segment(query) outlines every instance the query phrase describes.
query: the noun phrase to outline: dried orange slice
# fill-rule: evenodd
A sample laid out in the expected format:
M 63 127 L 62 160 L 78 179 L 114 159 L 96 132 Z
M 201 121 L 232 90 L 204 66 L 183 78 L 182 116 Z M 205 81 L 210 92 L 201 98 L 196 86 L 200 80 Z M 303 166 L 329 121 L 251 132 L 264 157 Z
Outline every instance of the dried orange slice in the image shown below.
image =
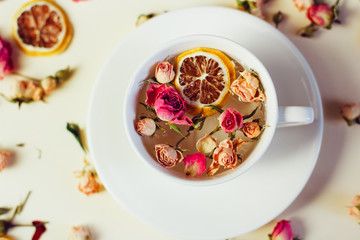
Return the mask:
M 189 113 L 194 115 L 202 113 L 203 116 L 209 116 L 217 112 L 212 108 L 208 105 L 212 105 L 222 108 L 230 95 L 229 89 L 232 82 L 235 78 L 235 70 L 234 65 L 230 59 L 222 52 L 215 49 L 201 47 L 186 51 L 177 56 L 175 63 L 176 76 L 174 82 L 175 86 L 187 103 Z
M 70 42 L 72 35 L 72 28 L 67 16 L 63 10 L 53 0 L 34 0 L 22 6 L 15 16 L 13 24 L 12 33 L 15 40 L 22 50 L 27 54 L 33 56 L 48 56 L 57 54 L 65 50 Z

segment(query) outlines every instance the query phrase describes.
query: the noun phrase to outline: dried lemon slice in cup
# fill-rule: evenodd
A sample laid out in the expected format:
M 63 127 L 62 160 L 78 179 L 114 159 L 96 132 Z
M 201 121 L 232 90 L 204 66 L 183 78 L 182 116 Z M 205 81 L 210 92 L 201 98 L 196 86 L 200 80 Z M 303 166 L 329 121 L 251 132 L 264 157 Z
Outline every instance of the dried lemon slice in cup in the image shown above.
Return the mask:
M 67 16 L 63 10 L 53 0 L 34 0 L 22 6 L 15 16 L 13 24 L 12 33 L 14 38 L 21 49 L 27 54 L 31 56 L 48 56 L 57 54 L 65 50 L 70 42 L 72 35 L 72 28 Z
M 229 88 L 232 82 L 235 78 L 235 69 L 231 60 L 222 52 L 215 49 L 202 47 L 189 50 L 182 53 L 176 58 L 175 63 L 176 76 L 174 82 L 175 86 L 187 103 L 189 113 L 194 115 L 202 113 L 203 116 L 209 116 L 217 112 L 215 110 L 207 106 L 212 105 L 222 108 L 224 106 L 227 100 L 230 95 Z

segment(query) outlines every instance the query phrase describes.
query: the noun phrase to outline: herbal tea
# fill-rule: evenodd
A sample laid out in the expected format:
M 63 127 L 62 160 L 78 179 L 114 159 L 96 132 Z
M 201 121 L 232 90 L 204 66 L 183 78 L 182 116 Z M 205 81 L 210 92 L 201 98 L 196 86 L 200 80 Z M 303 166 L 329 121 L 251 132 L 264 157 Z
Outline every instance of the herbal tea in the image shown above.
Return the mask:
M 194 177 L 210 175 L 220 175 L 244 162 L 255 147 L 265 127 L 265 106 L 266 96 L 258 74 L 245 64 L 247 59 L 234 60 L 225 53 L 215 49 L 201 47 L 189 50 L 158 63 L 154 63 L 154 69 L 152 69 L 148 79 L 144 79 L 143 84 L 139 86 L 138 105 L 136 110 L 135 129 L 142 137 L 142 141 L 150 156 L 160 165 L 165 168 L 169 168 L 178 173 Z

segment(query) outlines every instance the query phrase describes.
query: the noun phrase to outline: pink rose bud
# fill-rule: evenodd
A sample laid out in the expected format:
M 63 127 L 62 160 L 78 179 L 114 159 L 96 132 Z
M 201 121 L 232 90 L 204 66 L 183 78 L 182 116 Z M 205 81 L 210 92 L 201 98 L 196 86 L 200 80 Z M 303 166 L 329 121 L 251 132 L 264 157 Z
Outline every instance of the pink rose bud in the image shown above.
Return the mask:
M 14 64 L 12 58 L 12 48 L 9 42 L 8 42 L 4 40 L 0 37 L 0 80 L 2 80 L 6 74 L 10 73 L 14 68 Z
M 204 154 L 198 152 L 198 153 L 193 154 L 189 155 L 186 156 L 183 161 L 184 161 L 185 172 L 186 176 L 199 176 L 203 174 L 205 172 L 206 168 L 206 158 Z
M 0 172 L 7 167 L 8 163 L 7 159 L 10 157 L 11 153 L 9 152 L 4 151 L 0 150 Z
M 280 220 L 282 221 L 279 221 L 273 230 L 273 232 L 269 235 L 270 239 L 271 240 L 293 240 L 293 234 L 291 226 L 289 221 L 284 220 Z
M 235 109 L 233 108 L 229 108 L 224 111 L 224 113 L 223 111 L 219 117 L 219 122 L 220 126 L 224 131 L 225 133 L 229 133 L 234 131 L 243 126 L 243 118 L 241 114 Z
M 208 134 L 205 135 L 205 136 L 199 139 L 198 140 L 196 144 L 196 149 L 201 153 L 208 155 L 216 148 L 217 144 L 216 145 L 216 140 Z
M 156 127 L 155 121 L 153 119 L 149 118 L 145 118 L 143 119 L 142 119 L 137 122 L 136 121 L 135 127 L 136 131 L 142 136 L 151 136 L 155 133 Z
M 41 80 L 40 84 L 45 94 L 48 94 L 52 92 L 57 87 L 57 83 L 55 78 L 50 76 L 51 77 L 46 77 L 45 79 Z
M 360 115 L 360 105 L 358 104 L 352 103 L 350 104 L 346 104 L 341 107 L 341 115 L 346 119 L 350 121 L 351 121 L 359 117 Z
M 356 195 L 353 199 L 349 210 L 349 214 L 352 216 L 357 217 L 355 218 L 360 218 L 360 195 Z
M 293 0 L 293 2 L 296 8 L 300 11 L 308 9 L 308 8 L 314 4 L 314 0 Z
M 320 4 L 322 5 L 313 5 L 307 9 L 307 16 L 310 21 L 315 25 L 325 27 L 329 27 L 332 23 L 334 15 L 332 8 L 324 4 Z
M 259 136 L 261 132 L 261 130 L 260 126 L 258 122 L 246 122 L 243 127 L 242 130 L 242 131 L 246 137 L 251 138 L 255 138 Z
M 184 158 L 181 152 L 166 144 L 158 144 L 156 145 L 155 146 L 155 152 L 156 158 L 159 164 L 164 167 L 167 168 L 171 168 L 173 167 Z
M 90 232 L 86 227 L 82 226 L 73 226 L 70 233 L 69 240 L 91 240 L 92 238 L 92 236 Z
M 168 62 L 160 62 L 156 67 L 155 73 L 155 77 L 159 83 L 167 83 L 171 82 L 174 78 L 175 77 L 175 73 L 173 69 L 173 66 Z

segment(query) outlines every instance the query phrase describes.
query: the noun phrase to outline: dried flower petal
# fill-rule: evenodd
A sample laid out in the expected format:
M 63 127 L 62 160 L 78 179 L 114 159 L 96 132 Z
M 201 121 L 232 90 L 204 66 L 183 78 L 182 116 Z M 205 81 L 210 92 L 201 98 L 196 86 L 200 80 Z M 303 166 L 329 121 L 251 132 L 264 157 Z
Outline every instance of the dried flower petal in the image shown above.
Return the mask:
M 73 226 L 71 229 L 69 240 L 91 240 L 92 238 L 90 231 L 86 227 L 82 226 Z
M 0 172 L 7 167 L 8 161 L 6 160 L 10 157 L 11 153 L 9 152 L 4 151 L 0 150 Z
M 14 68 L 14 64 L 12 58 L 12 48 L 9 42 L 6 41 L 1 38 L 1 35 L 0 38 L 0 80 L 2 80 L 6 74 L 10 73 Z
M 184 159 L 185 174 L 188 176 L 199 176 L 203 174 L 205 172 L 206 168 L 206 158 L 204 154 L 200 153 L 194 153 L 196 154 L 187 155 Z
M 40 239 L 41 235 L 46 231 L 45 222 L 38 221 L 34 221 L 32 222 L 33 226 L 35 226 L 36 229 L 34 234 L 32 238 L 32 240 L 36 240 Z
M 136 23 L 136 27 L 140 26 L 142 24 L 152 18 L 156 16 L 156 14 L 152 13 L 148 14 L 142 14 L 138 16 Z
M 293 2 L 296 8 L 301 11 L 304 10 L 308 9 L 308 8 L 314 4 L 314 0 L 293 0 Z
M 78 187 L 78 189 L 82 192 L 87 195 L 91 195 L 97 193 L 99 193 L 101 190 L 102 185 L 97 176 L 96 172 L 94 171 L 83 171 L 81 178 L 80 176 L 80 181 Z
M 356 195 L 353 199 L 350 207 L 349 212 L 350 215 L 360 219 L 360 195 Z
M 289 221 L 284 220 L 280 220 L 282 221 L 279 221 L 273 230 L 273 231 L 269 236 L 270 240 L 293 240 L 293 234 L 291 226 Z

